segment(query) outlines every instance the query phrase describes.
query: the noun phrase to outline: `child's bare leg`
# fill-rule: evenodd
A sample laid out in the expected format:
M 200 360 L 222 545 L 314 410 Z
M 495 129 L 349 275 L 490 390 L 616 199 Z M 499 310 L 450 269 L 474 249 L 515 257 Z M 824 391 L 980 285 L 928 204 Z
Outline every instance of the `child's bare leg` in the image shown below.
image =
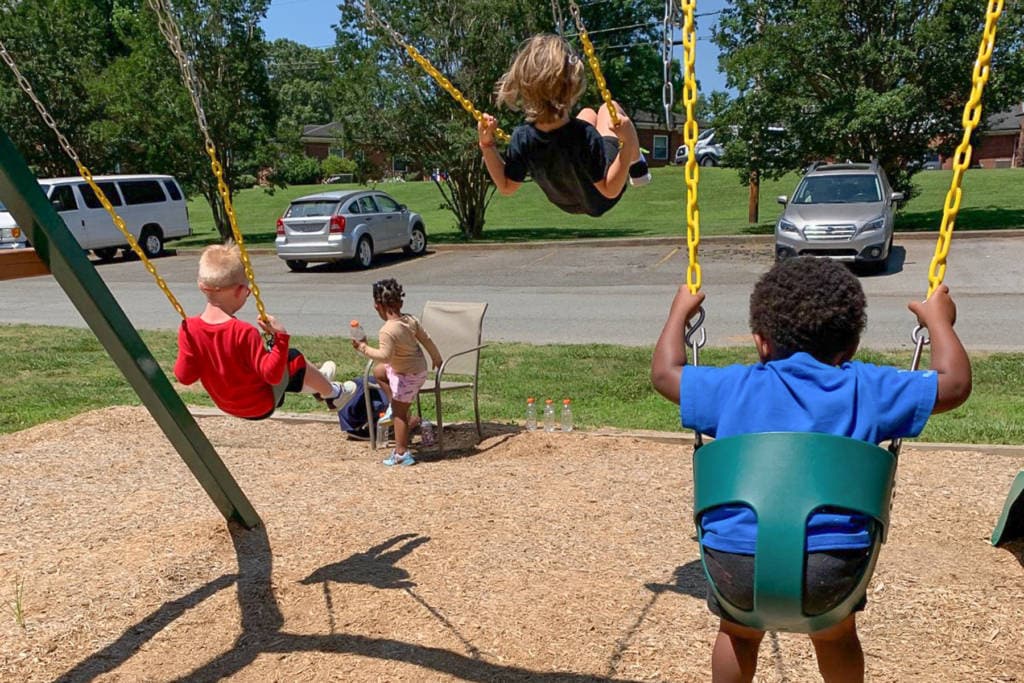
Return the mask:
M 576 118 L 585 121 L 596 128 L 598 121 L 598 113 L 594 109 L 587 107 L 589 108 L 584 108 L 577 114 Z M 602 133 L 603 136 L 606 133 Z
M 303 381 L 302 393 L 308 393 L 317 394 L 322 397 L 331 397 L 335 393 L 335 389 L 327 378 L 314 365 L 307 363 Z
M 854 613 L 837 625 L 809 635 L 816 653 L 819 670 L 825 683 L 860 683 L 864 682 L 865 665 L 863 652 L 857 633 Z
M 758 651 L 764 632 L 721 619 L 719 629 L 713 649 L 712 662 L 712 683 L 747 683 L 752 681 L 756 670 Z
M 392 394 L 389 381 L 387 374 L 385 363 L 376 363 L 373 368 L 372 373 L 377 383 L 378 387 L 387 398 L 390 404 L 392 399 Z
M 623 135 L 620 155 L 625 155 L 627 164 L 631 164 L 640 158 L 640 151 L 637 133 L 632 121 L 627 118 L 624 111 L 617 102 L 613 102 L 620 119 L 627 119 L 624 124 L 622 130 Z M 613 128 L 613 123 L 607 105 L 602 104 L 597 113 L 597 119 L 594 125 L 602 136 L 618 137 Z
M 395 452 L 399 454 L 404 454 L 408 451 L 409 429 L 409 411 L 410 403 L 403 402 L 395 400 L 391 402 L 395 437 Z

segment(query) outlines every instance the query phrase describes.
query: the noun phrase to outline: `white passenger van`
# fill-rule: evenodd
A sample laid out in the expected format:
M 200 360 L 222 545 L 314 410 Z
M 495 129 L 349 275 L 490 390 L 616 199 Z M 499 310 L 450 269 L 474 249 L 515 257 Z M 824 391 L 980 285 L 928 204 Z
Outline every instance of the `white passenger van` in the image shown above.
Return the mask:
M 192 235 L 184 194 L 174 177 L 165 175 L 113 175 L 92 177 L 104 193 L 148 257 L 155 257 L 161 254 L 167 241 Z M 91 249 L 100 260 L 111 260 L 120 248 L 128 248 L 127 241 L 88 184 L 80 177 L 39 179 L 40 186 L 83 249 Z

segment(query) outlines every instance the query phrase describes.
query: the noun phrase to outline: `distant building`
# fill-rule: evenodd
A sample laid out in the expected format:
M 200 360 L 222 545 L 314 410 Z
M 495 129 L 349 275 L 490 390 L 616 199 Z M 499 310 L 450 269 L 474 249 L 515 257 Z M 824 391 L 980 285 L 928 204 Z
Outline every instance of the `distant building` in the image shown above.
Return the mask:
M 1024 103 L 1019 103 L 1007 110 L 986 116 L 986 127 L 972 148 L 971 165 L 986 168 L 1016 168 L 1021 165 L 1017 163 L 1021 134 L 1021 129 L 1024 124 Z M 952 157 L 942 157 L 942 169 L 952 169 Z

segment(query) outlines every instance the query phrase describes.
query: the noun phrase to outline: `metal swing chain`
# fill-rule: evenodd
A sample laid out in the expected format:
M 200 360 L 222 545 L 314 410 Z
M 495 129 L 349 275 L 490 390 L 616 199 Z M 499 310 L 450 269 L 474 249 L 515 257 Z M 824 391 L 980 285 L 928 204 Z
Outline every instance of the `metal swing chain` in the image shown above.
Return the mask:
M 552 15 L 556 32 L 559 36 L 563 36 L 564 32 L 564 18 L 561 10 L 560 1 L 558 0 L 551 0 Z
M 1004 0 L 989 0 L 986 11 L 986 17 L 982 38 L 972 73 L 972 87 L 970 96 L 964 107 L 962 118 L 963 134 L 953 158 L 953 175 L 949 189 L 946 195 L 936 248 L 929 267 L 927 298 L 942 284 L 945 275 L 947 258 L 962 198 L 962 179 L 969 167 L 973 151 L 970 139 L 981 120 L 982 109 L 981 102 L 984 88 L 990 78 L 991 60 L 995 42 L 997 23 L 1003 10 Z M 930 343 L 926 328 L 916 325 L 911 334 L 911 339 L 915 346 L 910 369 L 916 371 L 919 367 L 924 347 Z M 888 448 L 895 456 L 899 455 L 902 439 L 894 439 Z
M 674 22 L 676 17 L 675 0 L 665 0 L 665 11 L 662 32 L 662 42 L 661 46 L 663 66 L 663 104 L 665 116 L 666 128 L 671 131 L 673 127 L 671 110 L 675 100 L 674 88 L 671 79 L 671 68 L 673 44 L 673 36 Z
M 581 15 L 580 9 L 575 0 L 569 0 L 569 5 L 585 55 L 587 59 L 602 99 L 609 113 L 613 126 L 619 126 L 619 120 L 617 108 L 614 104 L 593 45 L 588 34 Z M 620 138 L 620 148 L 622 143 Z
M 132 251 L 138 256 L 161 290 L 182 319 L 186 318 L 185 311 L 127 227 L 124 221 L 118 214 L 104 192 L 94 180 L 91 172 L 81 161 L 76 151 L 57 125 L 55 120 L 34 91 L 31 84 L 20 71 L 12 56 L 8 51 L 2 41 L 0 41 L 0 57 L 13 73 L 19 86 L 30 99 L 46 124 L 55 135 L 60 146 L 75 165 L 80 175 L 90 187 L 101 204 L 110 216 L 114 224 L 125 238 Z
M 207 120 L 201 99 L 201 82 L 183 48 L 180 32 L 173 16 L 169 0 L 146 0 L 157 17 L 159 29 L 178 62 L 184 84 L 188 92 L 197 116 L 198 125 L 203 135 L 205 149 L 210 161 L 212 171 L 216 179 L 218 192 L 228 218 L 234 240 L 238 246 L 246 277 L 260 319 L 266 321 L 268 317 L 254 273 L 232 203 L 230 190 L 224 178 L 223 168 L 217 156 L 217 151 L 209 131 Z
M 363 4 L 365 15 L 385 31 L 396 45 L 404 49 L 409 56 L 414 61 L 429 75 L 479 123 L 483 121 L 483 114 L 474 105 L 456 86 L 427 60 L 415 47 L 408 43 L 380 16 L 373 9 L 368 2 Z M 495 128 L 495 137 L 503 142 L 509 142 L 510 136 L 500 128 Z

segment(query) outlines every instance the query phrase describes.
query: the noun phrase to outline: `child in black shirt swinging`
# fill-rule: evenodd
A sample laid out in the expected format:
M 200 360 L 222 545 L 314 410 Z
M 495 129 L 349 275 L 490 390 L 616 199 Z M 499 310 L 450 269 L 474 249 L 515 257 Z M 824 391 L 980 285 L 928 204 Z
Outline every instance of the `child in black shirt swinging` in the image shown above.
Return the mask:
M 633 185 L 646 184 L 651 179 L 633 124 L 617 104 L 618 124 L 614 125 L 606 104 L 597 111 L 586 107 L 574 118 L 570 118 L 570 110 L 584 91 L 586 83 L 583 63 L 562 37 L 545 34 L 530 38 L 496 86 L 497 103 L 524 111 L 527 123 L 514 128 L 506 154 L 498 154 L 495 140 L 496 118 L 486 113 L 478 126 L 479 145 L 490 176 L 502 195 L 511 195 L 518 189 L 529 173 L 551 202 L 568 213 L 584 213 L 597 218 L 616 204 L 624 192 L 627 177 Z

